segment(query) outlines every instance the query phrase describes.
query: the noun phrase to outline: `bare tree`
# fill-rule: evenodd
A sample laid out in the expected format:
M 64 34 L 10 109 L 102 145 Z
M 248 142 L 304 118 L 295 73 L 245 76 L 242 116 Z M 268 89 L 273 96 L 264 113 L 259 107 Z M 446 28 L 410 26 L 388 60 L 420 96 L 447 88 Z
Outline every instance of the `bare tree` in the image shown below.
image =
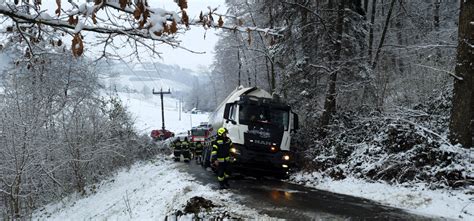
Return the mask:
M 473 22 L 474 18 L 474 1 L 461 1 L 459 20 L 457 59 L 457 63 L 455 71 L 457 77 L 454 81 L 454 93 L 452 103 L 453 104 L 450 121 L 450 138 L 453 143 L 459 143 L 468 148 L 472 147 L 474 112 L 474 63 L 473 65 L 474 56 L 472 52 L 474 49 L 474 26 Z

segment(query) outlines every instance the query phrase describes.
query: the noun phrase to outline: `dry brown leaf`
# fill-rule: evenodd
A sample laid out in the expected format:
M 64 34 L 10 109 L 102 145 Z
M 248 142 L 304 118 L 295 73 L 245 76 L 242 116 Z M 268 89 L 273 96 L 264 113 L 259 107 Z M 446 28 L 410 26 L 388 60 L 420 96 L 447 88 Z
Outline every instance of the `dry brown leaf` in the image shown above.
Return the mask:
M 189 27 L 189 18 L 185 10 L 183 10 L 182 13 L 182 19 L 183 25 L 184 23 L 186 27 Z
M 134 18 L 137 20 L 139 19 L 141 14 L 142 14 L 141 9 L 138 7 L 136 7 L 133 13 Z
M 170 28 L 170 33 L 174 34 L 175 33 L 176 33 L 178 29 L 177 28 L 177 24 L 175 20 L 173 20 L 173 21 Z
M 181 10 L 186 9 L 188 8 L 187 1 L 188 0 L 179 0 L 178 2 L 178 6 L 179 6 Z
M 156 31 L 152 33 L 156 34 L 154 35 L 161 36 L 162 34 L 162 32 L 158 32 Z
M 74 16 L 70 15 L 72 16 L 69 16 L 68 23 L 71 25 L 75 25 L 78 23 L 78 19 L 77 15 L 75 19 Z
M 92 18 L 93 24 L 97 24 L 96 13 L 96 11 L 94 11 L 92 15 Z
M 219 16 L 218 25 L 220 27 L 222 27 L 224 23 L 222 17 L 223 16 Z
M 247 28 L 248 36 L 248 40 L 247 40 L 249 45 L 250 45 L 252 41 L 251 36 L 251 32 L 249 28 Z
M 61 10 L 61 0 L 56 0 L 57 8 L 55 12 L 56 15 L 59 16 L 60 16 Z
M 170 33 L 170 29 L 168 25 L 165 23 L 163 23 L 163 33 Z
M 126 5 L 127 7 L 128 1 L 129 0 L 119 0 L 120 7 L 121 9 L 125 9 Z
M 84 47 L 82 39 L 79 33 L 76 33 L 72 41 L 72 46 L 71 50 L 72 50 L 74 56 L 77 57 L 81 56 L 83 53 Z
M 140 29 L 144 28 L 145 22 L 146 22 L 144 18 L 143 21 L 142 19 L 139 23 L 139 29 Z

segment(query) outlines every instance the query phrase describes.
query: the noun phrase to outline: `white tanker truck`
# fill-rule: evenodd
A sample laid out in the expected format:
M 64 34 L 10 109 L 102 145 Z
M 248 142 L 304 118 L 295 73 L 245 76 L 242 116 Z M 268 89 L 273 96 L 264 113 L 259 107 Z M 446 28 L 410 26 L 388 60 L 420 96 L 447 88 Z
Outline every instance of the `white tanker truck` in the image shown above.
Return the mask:
M 232 159 L 232 168 L 242 172 L 246 171 L 270 173 L 278 177 L 286 177 L 292 164 L 293 156 L 290 148 L 291 138 L 291 133 L 298 128 L 298 116 L 293 112 L 289 106 L 272 97 L 272 95 L 261 89 L 254 87 L 245 88 L 241 86 L 232 92 L 217 108 L 209 117 L 209 124 L 212 126 L 214 134 L 220 126 L 227 128 L 229 132 L 228 135 L 235 146 L 231 149 Z M 209 157 L 211 149 L 209 145 L 204 152 L 204 166 L 210 166 Z

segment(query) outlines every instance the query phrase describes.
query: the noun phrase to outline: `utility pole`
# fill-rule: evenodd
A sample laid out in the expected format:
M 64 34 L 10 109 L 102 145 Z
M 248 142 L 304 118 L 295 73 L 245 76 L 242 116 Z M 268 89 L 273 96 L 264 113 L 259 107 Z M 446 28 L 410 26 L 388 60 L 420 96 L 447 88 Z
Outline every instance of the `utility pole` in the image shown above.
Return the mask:
M 182 98 L 179 98 L 179 121 L 181 121 L 181 117 L 182 103 Z
M 164 113 L 164 109 L 163 94 L 171 94 L 170 89 L 166 92 L 166 90 L 164 93 L 161 87 L 160 92 L 155 92 L 153 87 L 152 94 L 160 94 L 161 101 L 161 105 L 162 119 L 162 129 L 164 132 L 165 128 Z

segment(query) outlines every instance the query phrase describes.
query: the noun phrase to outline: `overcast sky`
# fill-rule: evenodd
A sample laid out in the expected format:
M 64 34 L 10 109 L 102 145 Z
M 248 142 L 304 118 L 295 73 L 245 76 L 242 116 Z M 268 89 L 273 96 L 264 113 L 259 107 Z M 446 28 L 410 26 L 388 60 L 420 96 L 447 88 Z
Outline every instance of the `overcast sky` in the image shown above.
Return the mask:
M 214 53 L 214 46 L 219 38 L 216 35 L 217 31 L 213 29 L 205 31 L 202 27 L 191 27 L 191 30 L 184 35 L 178 38 L 184 42 L 181 45 L 194 51 L 207 52 L 204 54 L 195 54 L 179 49 L 173 49 L 166 46 L 162 47 L 163 55 L 163 63 L 172 64 L 177 64 L 183 67 L 195 70 L 201 65 L 208 66 L 212 64 Z M 199 16 L 201 10 L 207 10 L 207 6 L 211 6 L 213 8 L 218 7 L 218 12 L 225 15 L 226 9 L 224 0 L 188 0 L 188 14 L 191 19 Z M 177 4 L 172 0 L 149 0 L 149 5 L 155 5 L 156 2 L 159 2 L 157 6 L 162 7 L 168 10 L 178 10 Z M 203 38 L 206 33 L 206 39 Z
M 156 58 L 158 57 L 152 58 L 145 53 L 141 54 L 142 58 L 142 61 L 158 61 L 167 64 L 176 64 L 184 68 L 188 68 L 194 70 L 198 70 L 200 65 L 207 67 L 212 64 L 214 55 L 213 51 L 218 38 L 217 34 L 218 30 L 211 29 L 206 31 L 201 27 L 191 27 L 191 30 L 187 31 L 184 35 L 179 35 L 178 39 L 182 41 L 182 46 L 194 51 L 205 52 L 205 54 L 195 54 L 182 49 L 174 49 L 166 45 L 163 45 L 158 48 L 158 51 L 162 52 L 162 59 Z M 226 10 L 225 4 L 225 0 L 188 0 L 188 9 L 187 11 L 190 19 L 197 18 L 201 11 L 207 11 L 208 6 L 214 8 L 218 8 L 218 13 L 225 14 Z M 161 8 L 178 12 L 179 8 L 173 0 L 147 0 L 151 8 Z M 54 0 L 42 0 L 44 10 L 47 7 L 49 14 L 54 15 L 54 11 L 56 8 L 56 4 Z M 95 50 L 89 45 L 85 45 L 86 49 L 86 56 L 98 56 L 88 52 Z M 87 40 L 87 36 L 95 35 L 91 33 L 82 33 L 86 35 L 86 42 Z M 62 0 L 64 6 L 69 4 L 66 0 Z M 75 0 L 75 2 L 81 3 L 85 2 L 85 0 Z M 122 49 L 119 53 L 125 52 L 131 49 Z M 112 53 L 114 51 L 107 50 Z M 98 48 L 97 51 L 102 49 Z M 204 40 L 204 35 L 206 36 Z

